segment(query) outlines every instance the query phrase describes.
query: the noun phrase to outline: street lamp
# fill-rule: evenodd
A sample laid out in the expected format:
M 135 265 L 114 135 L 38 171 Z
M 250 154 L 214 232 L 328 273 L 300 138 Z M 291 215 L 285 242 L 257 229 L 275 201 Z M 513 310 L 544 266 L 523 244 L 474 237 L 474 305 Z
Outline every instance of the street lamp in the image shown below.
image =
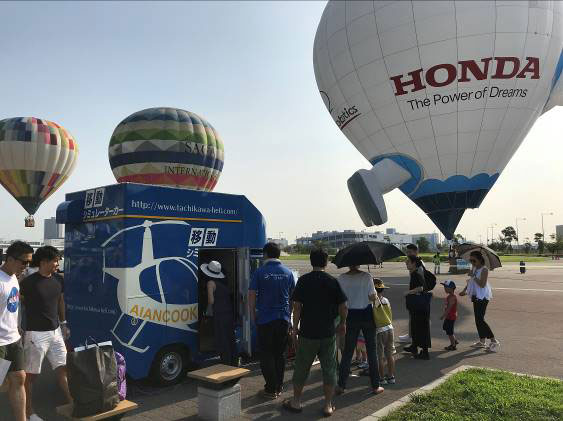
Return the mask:
M 545 239 L 544 224 L 543 219 L 544 215 L 548 215 L 552 216 L 553 214 L 553 212 L 544 212 L 546 213 L 541 213 L 542 223 L 542 241 L 545 245 Z
M 518 223 L 519 219 L 521 221 L 526 221 L 526 219 L 527 218 L 523 217 L 522 218 L 516 217 L 516 232 L 517 236 L 516 241 L 517 239 L 517 246 L 519 250 L 519 238 Z
M 495 242 L 494 241 L 494 232 L 493 234 L 494 226 L 498 225 L 495 223 L 494 223 L 489 227 L 487 229 L 487 236 L 488 234 L 488 230 L 490 227 L 491 231 L 491 243 Z

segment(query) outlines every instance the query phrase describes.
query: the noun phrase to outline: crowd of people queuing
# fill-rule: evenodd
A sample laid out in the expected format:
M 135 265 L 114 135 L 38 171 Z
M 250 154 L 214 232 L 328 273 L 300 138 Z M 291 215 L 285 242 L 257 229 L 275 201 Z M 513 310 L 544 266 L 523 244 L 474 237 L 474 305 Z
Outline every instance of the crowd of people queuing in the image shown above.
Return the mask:
M 49 246 L 40 247 L 34 253 L 33 248 L 24 242 L 16 241 L 6 250 L 6 259 L 0 268 L 0 358 L 10 364 L 6 378 L 10 403 L 15 421 L 42 421 L 34 411 L 32 401 L 33 382 L 40 373 L 43 361 L 46 357 L 55 373 L 58 384 L 67 402 L 72 401 L 68 385 L 66 369 L 66 357 L 67 351 L 65 341 L 70 335 L 65 316 L 64 291 L 64 281 L 62 276 L 57 273 L 60 255 L 56 248 Z M 25 307 L 25 311 L 19 311 L 22 303 Z
M 296 282 L 291 271 L 281 263 L 279 246 L 269 242 L 264 248 L 265 264 L 253 275 L 249 295 L 251 316 L 257 325 L 260 363 L 265 382 L 262 394 L 267 399 L 277 399 L 283 391 L 284 376 L 288 338 L 296 347 L 293 376 L 293 397 L 283 400 L 282 407 L 293 414 L 302 412 L 301 395 L 313 362 L 318 357 L 321 368 L 324 395 L 323 416 L 331 416 L 335 411 L 333 395 L 345 393 L 352 360 L 356 354 L 358 362 L 366 362 L 372 394 L 384 393 L 384 385 L 395 384 L 395 342 L 391 304 L 384 294 L 387 288 L 381 280 L 355 266 L 351 266 L 337 278 L 327 273 L 328 255 L 323 249 L 313 249 L 310 254 L 312 271 L 301 276 Z M 416 245 L 410 244 L 407 248 L 406 267 L 409 273 L 409 286 L 404 296 L 409 316 L 409 333 L 400 337 L 402 342 L 411 342 L 403 350 L 419 360 L 430 360 L 431 337 L 430 330 L 430 303 L 434 284 L 430 282 Z M 459 295 L 468 295 L 472 299 L 479 340 L 471 346 L 497 352 L 500 344 L 483 318 L 492 294 L 484 259 L 480 251 L 473 251 L 470 258 L 472 269 L 466 286 Z M 442 316 L 443 328 L 450 341 L 446 351 L 455 350 L 459 343 L 454 332 L 457 310 L 456 283 L 450 279 L 442 283 L 446 295 Z M 435 260 L 435 271 L 439 273 L 439 263 Z
M 324 416 L 331 416 L 335 410 L 333 395 L 345 393 L 354 354 L 367 369 L 372 393 L 376 395 L 384 392 L 384 385 L 395 384 L 395 341 L 391 303 L 385 296 L 386 285 L 381 280 L 353 265 L 336 279 L 325 271 L 329 261 L 327 252 L 316 248 L 310 252 L 311 271 L 295 280 L 294 273 L 279 260 L 280 248 L 276 243 L 268 243 L 263 248 L 264 264 L 253 273 L 249 288 L 248 300 L 251 320 L 256 324 L 260 354 L 260 366 L 265 382 L 262 396 L 269 399 L 277 399 L 283 391 L 287 349 L 290 342 L 296 348 L 293 375 L 293 397 L 283 401 L 283 408 L 294 413 L 302 412 L 302 392 L 315 358 L 320 361 L 325 402 L 322 410 Z M 68 402 L 72 401 L 67 381 L 65 340 L 71 335 L 65 318 L 64 281 L 58 270 L 60 255 L 55 247 L 45 246 L 34 251 L 27 243 L 18 241 L 11 244 L 6 253 L 6 260 L 0 268 L 0 359 L 10 362 L 7 378 L 9 398 L 16 421 L 40 421 L 32 406 L 32 387 L 46 356 L 54 370 L 58 384 Z M 409 315 L 409 333 L 398 338 L 400 342 L 411 342 L 403 350 L 411 353 L 415 359 L 428 360 L 431 346 L 430 321 L 430 303 L 435 280 L 429 280 L 416 245 L 410 244 L 407 248 L 406 267 L 409 273 L 409 286 L 405 294 L 405 302 Z M 237 365 L 231 295 L 219 262 L 212 261 L 200 267 L 208 278 L 206 286 L 208 299 L 206 316 L 214 315 L 217 349 L 224 364 Z M 472 251 L 470 257 L 472 268 L 467 284 L 458 295 L 471 297 L 479 339 L 471 346 L 497 352 L 500 346 L 484 316 L 492 295 L 485 261 L 480 251 Z M 446 350 L 455 350 L 459 343 L 454 332 L 457 310 L 456 284 L 451 279 L 442 282 L 446 295 L 442 317 L 444 330 L 450 342 Z M 20 303 L 25 304 L 25 311 L 19 311 Z

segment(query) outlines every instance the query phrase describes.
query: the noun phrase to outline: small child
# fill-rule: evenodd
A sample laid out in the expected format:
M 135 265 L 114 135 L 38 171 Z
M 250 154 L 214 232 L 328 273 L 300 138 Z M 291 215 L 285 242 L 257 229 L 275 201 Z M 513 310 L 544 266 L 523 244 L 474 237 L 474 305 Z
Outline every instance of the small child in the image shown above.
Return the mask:
M 376 323 L 376 339 L 379 371 L 381 379 L 380 384 L 384 385 L 396 383 L 395 376 L 395 365 L 393 355 L 395 353 L 394 340 L 394 332 L 392 322 L 392 312 L 389 300 L 383 296 L 384 290 L 388 288 L 383 283 L 381 279 L 373 278 L 374 285 L 377 292 L 377 296 L 374 305 L 374 315 Z M 384 377 L 384 359 L 387 363 L 387 375 Z
M 443 329 L 446 333 L 450 341 L 450 345 L 444 349 L 450 351 L 452 350 L 456 350 L 456 345 L 459 343 L 454 334 L 454 325 L 457 318 L 457 299 L 455 292 L 456 285 L 454 281 L 450 280 L 441 283 L 444 287 L 445 292 L 448 294 L 445 299 L 444 312 L 440 319 L 444 320 L 443 325 Z
M 363 335 L 361 331 L 357 341 L 356 352 L 356 361 L 358 364 L 358 368 L 363 369 L 368 367 L 367 358 L 367 354 L 365 342 L 365 337 L 364 339 Z
M 440 274 L 440 265 L 441 263 L 440 254 L 439 252 L 435 254 L 433 258 L 434 266 L 434 274 Z

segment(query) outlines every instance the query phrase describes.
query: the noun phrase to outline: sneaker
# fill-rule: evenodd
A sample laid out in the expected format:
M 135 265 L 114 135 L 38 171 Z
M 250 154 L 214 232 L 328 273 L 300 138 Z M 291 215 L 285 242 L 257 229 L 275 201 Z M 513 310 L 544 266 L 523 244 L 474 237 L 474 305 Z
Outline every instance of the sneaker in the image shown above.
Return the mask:
M 43 419 L 36 414 L 35 413 L 33 414 L 28 418 L 27 419 L 27 420 L 32 421 L 44 421 Z
M 369 364 L 366 362 L 362 362 L 358 364 L 358 368 L 361 369 L 365 369 L 369 367 Z
M 388 382 L 387 378 L 382 378 L 384 379 L 380 379 L 380 385 L 387 385 L 388 383 Z
M 395 376 L 390 376 L 392 377 L 387 377 L 386 379 L 388 384 L 394 384 L 396 383 Z
M 398 339 L 398 342 L 401 343 L 410 343 L 411 341 L 411 336 L 408 334 L 397 337 L 399 338 Z
M 478 341 L 470 345 L 470 347 L 475 348 L 485 348 L 487 347 L 485 343 L 480 341 Z
M 500 349 L 500 342 L 497 341 L 493 342 L 491 341 L 487 348 L 486 349 L 491 352 L 498 352 Z
M 377 395 L 383 393 L 385 389 L 384 388 L 380 386 L 381 387 L 379 387 L 375 389 L 373 389 L 373 394 Z

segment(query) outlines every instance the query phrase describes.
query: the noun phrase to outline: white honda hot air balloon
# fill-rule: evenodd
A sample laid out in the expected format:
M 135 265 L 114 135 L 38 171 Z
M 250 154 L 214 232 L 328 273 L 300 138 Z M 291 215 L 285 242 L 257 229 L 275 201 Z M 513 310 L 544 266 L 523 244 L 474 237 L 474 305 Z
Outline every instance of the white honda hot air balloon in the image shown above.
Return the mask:
M 563 105 L 563 84 L 560 77 L 563 65 L 563 2 L 553 1 L 330 1 L 326 6 L 317 30 L 314 46 L 314 70 L 323 101 L 342 132 L 373 166 L 371 170 L 359 170 L 348 181 L 348 186 L 359 214 L 367 227 L 388 221 L 383 194 L 397 187 L 426 212 L 447 238 L 451 239 L 465 209 L 478 207 L 538 117 L 556 105 Z M 561 140 L 561 131 L 556 131 L 553 140 Z

